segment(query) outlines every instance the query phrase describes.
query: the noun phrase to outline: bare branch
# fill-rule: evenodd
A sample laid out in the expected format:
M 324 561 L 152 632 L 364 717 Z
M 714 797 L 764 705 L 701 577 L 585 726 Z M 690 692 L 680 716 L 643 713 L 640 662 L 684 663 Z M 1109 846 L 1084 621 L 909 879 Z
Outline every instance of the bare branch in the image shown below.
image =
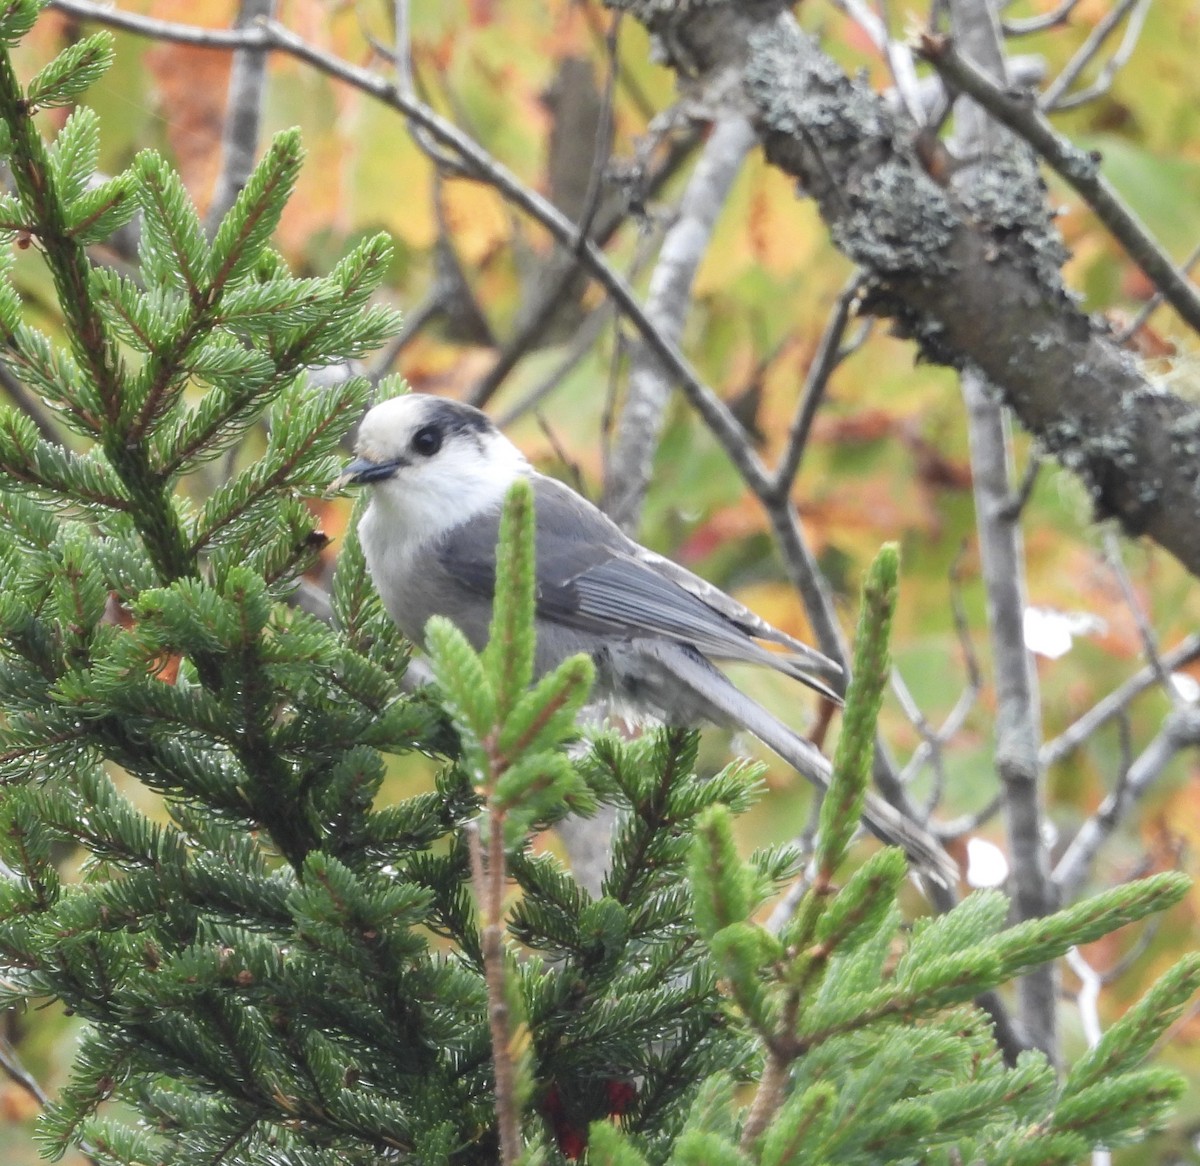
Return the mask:
M 411 308 L 405 309 L 402 320 L 402 327 L 375 358 L 373 365 L 367 374 L 373 385 L 377 385 L 391 370 L 393 365 L 405 349 L 431 321 L 437 318 L 445 309 L 445 288 L 435 287 L 432 293 Z
M 1037 451 L 1033 450 L 1030 454 L 1019 484 L 1016 491 L 1011 495 L 1000 516 L 1007 521 L 1016 521 L 1020 518 L 1032 495 L 1043 465 L 1043 459 Z
M 934 832 L 944 840 L 952 840 L 974 833 L 998 814 L 1004 807 L 1003 795 L 997 794 L 979 810 L 939 824 Z
M 816 840 L 819 829 L 821 808 L 823 801 L 823 791 L 817 791 L 810 805 L 808 820 L 804 830 L 796 841 L 800 854 L 800 870 L 785 894 L 773 909 L 765 925 L 772 935 L 779 935 L 795 913 L 801 901 L 811 886 L 816 873 L 813 862 Z
M 788 494 L 792 488 L 817 410 L 822 400 L 830 378 L 840 363 L 858 344 L 843 349 L 842 342 L 862 286 L 862 276 L 857 272 L 838 296 L 809 368 L 788 433 L 787 444 L 770 485 L 772 496 Z
M 1099 21 L 1070 62 L 1041 95 L 1038 103 L 1043 111 L 1052 112 L 1076 107 L 1106 92 L 1115 76 L 1132 55 L 1141 33 L 1150 5 L 1150 0 L 1119 0 L 1103 19 Z M 1125 34 L 1117 50 L 1105 65 L 1096 81 L 1086 89 L 1068 95 L 1068 91 L 1095 57 L 1111 33 L 1125 18 L 1127 14 L 1130 18 Z
M 267 61 L 265 49 L 245 47 L 235 50 L 230 78 L 222 137 L 222 158 L 221 167 L 206 218 L 206 232 L 212 235 L 240 192 L 253 169 L 258 153 Z M 247 29 L 273 17 L 276 0 L 241 0 L 234 24 L 234 29 Z
M 1178 698 L 1162 660 L 1157 637 L 1134 589 L 1132 581 L 1123 561 L 1119 540 L 1113 531 L 1107 529 L 1104 533 L 1104 548 L 1105 558 L 1118 583 L 1126 603 L 1132 614 L 1149 664 L 1163 690 L 1174 703 L 1178 703 Z
M 1048 915 L 1055 906 L 1043 837 L 1041 770 L 1038 759 L 1041 729 L 1036 672 L 1022 633 L 1026 598 L 1024 546 L 1019 523 L 1005 514 L 1010 509 L 1012 466 L 1011 436 L 1004 408 L 983 375 L 971 366 L 962 372 L 961 385 L 967 412 L 976 518 L 996 687 L 995 763 L 1002 785 L 1016 919 L 1024 921 Z M 1004 60 L 996 14 L 987 0 L 950 0 L 951 28 L 983 73 L 1005 84 Z M 1051 963 L 1023 975 L 1018 985 L 1021 1022 L 1031 1040 L 1053 1060 L 1057 1059 L 1056 969 Z M 1001 128 L 990 122 L 986 110 L 961 98 L 956 105 L 955 150 L 959 157 L 989 156 L 1007 149 Z M 952 181 L 970 196 L 982 172 L 973 167 L 960 169 Z
M 1158 734 L 1128 768 L 1124 778 L 1104 800 L 1094 815 L 1083 824 L 1056 865 L 1053 876 L 1054 881 L 1065 901 L 1070 901 L 1078 894 L 1100 849 L 1121 823 L 1133 805 L 1147 790 L 1182 749 L 1200 744 L 1200 709 L 1180 706 L 1168 714 Z
M 50 1097 L 23 1065 L 14 1047 L 5 1037 L 0 1036 L 0 1068 L 8 1077 L 31 1097 L 41 1108 L 50 1104 Z
M 1109 721 L 1121 715 L 1134 699 L 1159 682 L 1159 670 L 1147 666 L 1101 700 L 1057 737 L 1043 745 L 1040 754 L 1040 762 L 1044 769 L 1062 761 Z M 1192 635 L 1161 656 L 1162 666 L 1168 673 L 1200 658 L 1200 635 Z
M 51 1099 L 33 1075 L 25 1068 L 16 1050 L 8 1039 L 0 1034 L 0 1071 L 35 1101 L 40 1108 L 44 1108 L 51 1104 Z M 79 1144 L 80 1152 L 85 1161 L 94 1166 L 98 1166 L 96 1150 L 86 1141 Z
M 389 54 L 394 64 L 398 89 L 401 94 L 415 102 L 418 98 L 413 61 L 410 10 L 410 0 L 393 0 L 394 47 Z M 452 175 L 465 173 L 460 161 L 446 152 L 424 127 L 410 119 L 407 125 L 415 144 L 430 160 L 442 175 Z
M 1156 309 L 1164 302 L 1162 291 L 1155 291 L 1128 324 L 1114 335 L 1115 342 L 1123 345 L 1128 343 L 1145 325 Z M 1181 273 L 1188 276 L 1200 258 L 1200 246 L 1196 246 L 1180 266 Z
M 805 537 L 796 510 L 789 497 L 771 497 L 770 482 L 762 472 L 738 464 L 739 451 L 722 443 L 723 447 L 765 510 L 788 577 L 802 599 L 820 650 L 843 668 L 842 684 L 848 679 L 848 647 L 838 622 L 828 583 L 818 566 Z M 872 770 L 873 779 L 884 799 L 910 822 L 918 823 L 922 820 L 898 778 L 894 763 L 882 737 L 877 735 Z M 941 889 L 932 888 L 932 896 L 940 909 L 948 909 L 954 900 L 942 896 Z
M 63 441 L 50 418 L 50 415 L 36 395 L 28 391 L 7 363 L 0 361 L 0 387 L 8 397 L 14 407 L 29 417 L 35 425 L 41 438 L 56 445 L 62 445 Z
M 945 775 L 943 759 L 944 745 L 959 732 L 978 699 L 982 686 L 982 674 L 974 646 L 962 598 L 961 577 L 961 562 L 966 550 L 965 541 L 951 566 L 949 577 L 949 591 L 954 624 L 967 673 L 968 683 L 938 730 L 924 739 L 900 773 L 900 781 L 907 787 L 927 761 L 932 763 L 935 781 L 925 806 L 925 818 L 930 817 L 940 803 L 944 791 Z
M 645 315 L 664 339 L 676 344 L 682 333 L 694 277 L 707 250 L 714 226 L 756 137 L 746 118 L 736 115 L 717 120 L 684 192 L 677 218 L 666 234 L 650 283 Z M 672 386 L 670 375 L 655 354 L 642 345 L 635 350 L 631 364 L 626 399 L 618 420 L 616 436 L 606 474 L 604 509 L 624 529 L 637 528 Z
M 533 387 L 496 419 L 497 425 L 502 428 L 509 426 L 531 410 L 537 409 L 554 390 L 564 383 L 571 370 L 591 352 L 604 329 L 613 320 L 613 313 L 606 304 L 592 310 L 583 320 L 558 363 Z
M 926 124 L 928 106 L 922 95 L 922 84 L 917 75 L 912 53 L 909 47 L 892 36 L 887 20 L 875 12 L 862 0 L 833 0 L 834 5 L 857 24 L 867 35 L 887 63 L 895 85 L 895 92 L 903 109 L 917 127 Z
M 1100 513 L 1119 516 L 1127 531 L 1149 534 L 1191 570 L 1200 574 L 1200 523 L 1195 522 L 1197 473 L 1190 433 L 1194 410 L 1186 402 L 1147 383 L 1107 338 L 1098 334 L 1046 273 L 1050 242 L 1033 233 L 1031 252 L 1042 257 L 1032 269 L 956 213 L 894 136 L 890 115 L 882 101 L 845 76 L 785 14 L 719 7 L 697 9 L 686 30 L 686 48 L 698 69 L 719 68 L 727 58 L 748 55 L 747 94 L 758 107 L 768 157 L 804 182 L 830 224 L 837 244 L 876 276 L 870 307 L 875 312 L 898 312 L 925 346 L 930 359 L 972 359 L 1004 392 L 1022 420 L 1060 460 L 1082 476 Z M 427 108 L 400 96 L 387 80 L 314 48 L 276 24 L 242 32 L 206 30 L 107 11 L 81 0 L 55 0 L 57 7 L 73 15 L 148 35 L 216 48 L 262 45 L 289 54 L 411 116 L 466 160 L 476 174 L 563 243 L 574 238 L 574 226 L 458 129 Z M 737 448 L 742 431 L 726 406 L 697 378 L 674 344 L 661 338 L 625 282 L 614 272 L 594 245 L 587 246 L 581 260 L 679 382 L 690 403 L 727 449 Z M 796 103 L 812 100 L 820 121 L 840 126 L 839 137 L 821 142 L 821 166 L 813 167 L 811 126 L 803 136 L 795 133 Z M 841 188 L 867 192 L 886 182 L 894 196 L 867 221 L 840 196 Z M 713 36 L 710 23 L 732 20 L 740 23 L 724 36 Z M 740 470 L 762 476 L 757 457 L 741 456 Z
M 927 132 L 941 126 L 948 114 L 950 105 L 945 86 L 940 77 L 935 74 L 918 78 L 918 94 L 922 111 L 922 124 Z M 1006 71 L 1010 85 L 1020 88 L 1031 88 L 1041 83 L 1046 77 L 1047 65 L 1045 58 L 1036 54 L 1019 54 L 1006 59 Z M 882 92 L 881 97 L 891 110 L 896 113 L 903 112 L 905 108 L 897 89 L 891 88 Z
M 1080 980 L 1080 988 L 1076 995 L 1082 1028 L 1089 1048 L 1095 1047 L 1103 1036 L 1099 1017 L 1098 1004 L 1102 981 L 1101 975 L 1087 963 L 1077 948 L 1072 947 L 1068 952 L 1066 958 L 1068 965 Z
M 1000 407 L 979 375 L 969 370 L 961 379 L 968 412 L 976 513 L 997 691 L 995 764 L 1002 783 L 1017 919 L 1026 920 L 1050 913 L 1055 899 L 1050 888 L 1043 839 L 1039 748 L 1041 732 L 1036 676 L 1023 636 L 1025 590 L 1023 545 L 1017 523 L 1002 517 L 1010 494 L 1008 434 Z M 1050 1056 L 1055 1057 L 1055 996 L 1051 968 L 1037 969 L 1021 981 L 1022 1019 L 1026 1031 Z
M 561 306 L 562 298 L 577 279 L 581 269 L 588 268 L 588 258 L 577 254 L 577 232 L 571 250 L 571 261 L 558 270 L 544 275 L 537 299 L 529 308 L 515 332 L 505 343 L 495 363 L 475 386 L 468 401 L 480 408 L 487 404 L 523 358 L 537 343 Z M 649 174 L 638 197 L 653 197 L 691 154 L 698 139 L 694 134 L 675 142 L 662 163 Z M 607 212 L 595 229 L 593 237 L 597 247 L 603 247 L 630 214 L 631 206 L 628 202 L 617 211 Z
M 1039 32 L 1065 24 L 1070 14 L 1077 5 L 1080 0 L 1061 0 L 1060 4 L 1049 12 L 1038 16 L 1022 20 L 1002 21 L 1001 28 L 1005 36 L 1021 36 Z

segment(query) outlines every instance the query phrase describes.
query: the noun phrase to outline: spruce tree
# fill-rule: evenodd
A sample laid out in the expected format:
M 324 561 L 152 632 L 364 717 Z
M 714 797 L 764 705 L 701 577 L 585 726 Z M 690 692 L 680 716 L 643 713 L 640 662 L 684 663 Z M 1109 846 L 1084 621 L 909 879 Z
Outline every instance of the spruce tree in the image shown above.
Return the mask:
M 12 408 L 0 415 L 0 685 L 5 703 L 0 758 L 0 992 L 6 1005 L 57 1001 L 87 1022 L 69 1082 L 43 1116 L 38 1133 L 51 1158 L 75 1144 L 100 1163 L 487 1163 L 587 1161 L 598 1163 L 1059 1163 L 1142 1135 L 1180 1094 L 1180 1078 L 1142 1062 L 1200 980 L 1200 959 L 1184 960 L 1062 1077 L 1036 1053 L 1007 1066 L 974 999 L 1033 965 L 1178 901 L 1187 881 L 1169 874 L 1132 883 L 1049 918 L 1006 929 L 1004 897 L 980 893 L 906 931 L 896 905 L 905 858 L 889 848 L 844 871 L 867 779 L 896 590 L 895 552 L 884 550 L 866 583 L 854 675 L 817 848 L 796 913 L 778 935 L 755 920 L 798 869 L 790 847 L 739 857 L 730 820 L 760 795 L 755 768 L 739 764 L 703 780 L 695 774 L 696 735 L 667 729 L 631 742 L 603 733 L 570 750 L 592 667 L 580 657 L 533 684 L 534 528 L 530 491 L 514 489 L 502 527 L 492 639 L 480 655 L 444 620 L 428 629 L 436 687 L 410 696 L 401 688 L 409 653 L 380 608 L 351 529 L 340 552 L 328 625 L 288 602 L 325 541 L 305 500 L 324 491 L 339 469 L 338 445 L 368 402 L 364 379 L 316 388 L 305 371 L 372 351 L 397 326 L 393 313 L 372 303 L 391 255 L 386 238 L 366 239 L 323 278 L 293 278 L 269 241 L 303 160 L 297 134 L 279 134 L 211 239 L 172 168 L 146 152 L 118 177 L 96 182 L 100 124 L 79 106 L 47 147 L 34 125 L 39 109 L 73 105 L 113 52 L 106 34 L 81 39 L 22 86 L 7 53 L 38 16 L 35 0 L 15 0 L 0 12 L 0 138 L 15 190 L 0 200 L 0 227 L 17 247 L 33 243 L 53 278 L 64 322 L 59 336 L 32 328 L 2 263 L 0 319 L 7 368 L 55 412 L 61 443 Z M 619 809 L 611 867 L 596 897 L 531 841 L 538 831 L 603 802 Z M 388 756 L 417 751 L 441 764 L 435 791 L 389 805 L 379 796 Z M 184 485 L 202 464 L 227 455 L 266 421 L 266 451 L 194 506 Z M 91 264 L 86 247 L 138 216 L 141 262 L 131 276 Z M 161 810 L 149 816 L 128 795 L 136 783 L 157 794 Z M 64 855 L 87 854 L 83 877 L 64 877 Z

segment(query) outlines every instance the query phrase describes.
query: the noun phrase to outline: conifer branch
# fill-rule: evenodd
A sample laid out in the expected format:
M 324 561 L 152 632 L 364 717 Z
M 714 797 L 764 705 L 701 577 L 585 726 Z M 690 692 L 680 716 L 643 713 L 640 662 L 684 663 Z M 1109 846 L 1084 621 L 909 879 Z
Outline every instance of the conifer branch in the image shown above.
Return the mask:
M 52 275 L 68 325 L 73 353 L 95 386 L 102 412 L 85 418 L 101 442 L 105 454 L 130 497 L 139 500 L 134 517 L 164 582 L 189 576 L 192 572 L 179 523 L 172 509 L 167 491 L 151 470 L 143 447 L 127 443 L 120 423 L 125 372 L 116 343 L 105 324 L 94 295 L 87 255 L 65 219 L 64 204 L 44 143 L 33 124 L 33 111 L 14 72 L 7 48 L 0 53 L 0 118 L 9 128 L 11 139 L 10 165 L 17 191 L 37 227 L 46 261 Z

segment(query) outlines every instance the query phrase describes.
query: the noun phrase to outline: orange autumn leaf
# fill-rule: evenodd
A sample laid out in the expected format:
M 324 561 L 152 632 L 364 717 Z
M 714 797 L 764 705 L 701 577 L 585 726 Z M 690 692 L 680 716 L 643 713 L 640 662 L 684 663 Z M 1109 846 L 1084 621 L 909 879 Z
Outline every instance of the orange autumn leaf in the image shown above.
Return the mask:
M 444 219 L 460 258 L 466 264 L 479 265 L 498 248 L 507 244 L 510 234 L 511 220 L 503 201 L 495 190 L 481 183 L 461 181 L 450 181 L 445 184 L 442 193 L 442 208 Z

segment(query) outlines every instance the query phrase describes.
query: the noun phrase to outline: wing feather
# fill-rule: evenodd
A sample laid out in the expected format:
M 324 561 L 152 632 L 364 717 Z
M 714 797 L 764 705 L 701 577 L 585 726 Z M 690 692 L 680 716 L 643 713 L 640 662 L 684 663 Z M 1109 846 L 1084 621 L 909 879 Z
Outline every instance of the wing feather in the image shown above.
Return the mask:
M 575 630 L 618 639 L 660 638 L 691 646 L 708 658 L 754 663 L 781 671 L 837 699 L 813 674 L 837 674 L 838 667 L 821 654 L 779 631 L 719 590 L 683 568 L 638 546 L 596 509 L 581 503 L 565 485 L 538 475 L 534 477 L 537 520 L 538 589 L 537 608 L 539 617 Z M 489 598 L 494 590 L 494 557 L 499 524 L 499 510 L 478 517 L 450 532 L 437 549 L 441 565 L 464 585 Z M 787 647 L 787 653 L 773 653 L 756 642 L 761 638 Z

